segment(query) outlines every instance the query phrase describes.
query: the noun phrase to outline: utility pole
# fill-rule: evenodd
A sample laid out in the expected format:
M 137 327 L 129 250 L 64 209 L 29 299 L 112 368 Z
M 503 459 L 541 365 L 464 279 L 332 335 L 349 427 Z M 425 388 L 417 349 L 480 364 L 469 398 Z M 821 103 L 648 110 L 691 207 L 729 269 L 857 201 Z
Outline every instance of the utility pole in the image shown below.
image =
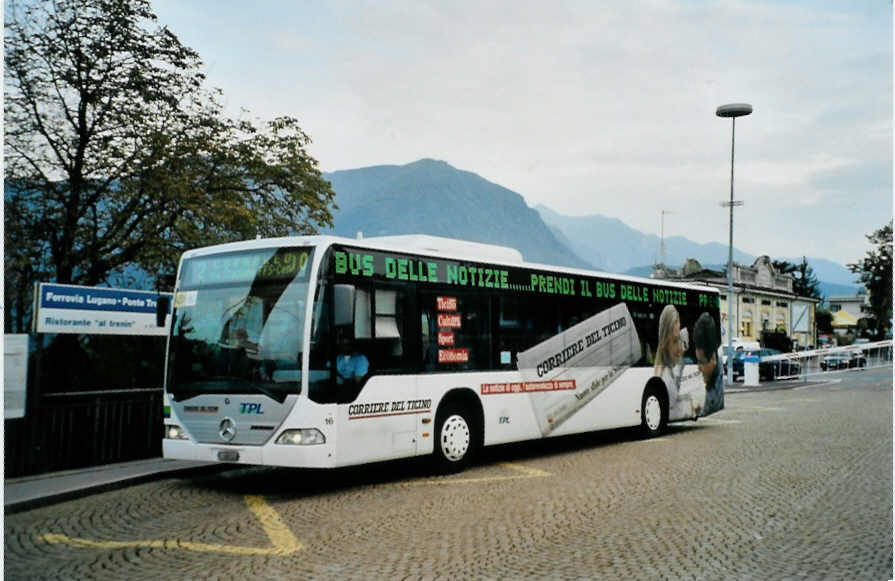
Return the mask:
M 670 210 L 666 210 L 662 209 L 660 213 L 660 260 L 659 262 L 664 268 L 665 264 L 665 254 L 664 231 L 664 218 L 666 214 L 674 214 L 675 212 Z

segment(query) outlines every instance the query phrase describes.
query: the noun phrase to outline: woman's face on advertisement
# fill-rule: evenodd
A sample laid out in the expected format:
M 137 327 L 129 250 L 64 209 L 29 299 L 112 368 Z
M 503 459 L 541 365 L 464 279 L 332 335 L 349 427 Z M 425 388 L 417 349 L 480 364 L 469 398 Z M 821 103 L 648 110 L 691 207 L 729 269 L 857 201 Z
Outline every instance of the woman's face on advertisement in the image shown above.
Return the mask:
M 670 349 L 670 353 L 675 362 L 683 358 L 683 347 L 681 337 L 679 320 L 673 325 Z

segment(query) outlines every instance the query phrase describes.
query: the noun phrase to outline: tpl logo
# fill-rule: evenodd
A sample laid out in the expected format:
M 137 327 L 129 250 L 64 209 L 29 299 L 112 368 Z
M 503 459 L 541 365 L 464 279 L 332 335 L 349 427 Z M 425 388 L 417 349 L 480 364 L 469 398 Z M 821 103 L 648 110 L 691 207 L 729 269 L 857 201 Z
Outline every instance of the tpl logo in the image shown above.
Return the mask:
M 245 414 L 252 414 L 263 415 L 263 411 L 261 409 L 261 403 L 250 403 L 244 402 L 240 404 L 240 413 Z

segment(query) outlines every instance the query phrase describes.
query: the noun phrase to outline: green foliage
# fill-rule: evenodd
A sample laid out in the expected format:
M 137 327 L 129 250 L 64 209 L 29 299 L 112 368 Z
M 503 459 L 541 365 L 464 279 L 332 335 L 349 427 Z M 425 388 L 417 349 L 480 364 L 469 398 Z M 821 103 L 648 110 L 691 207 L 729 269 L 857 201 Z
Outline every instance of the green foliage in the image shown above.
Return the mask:
M 123 267 L 136 263 L 154 274 L 159 269 L 173 271 L 179 252 L 191 247 L 253 237 L 313 233 L 319 227 L 332 225 L 333 191 L 307 150 L 311 140 L 291 117 L 262 122 L 226 118 L 218 101 L 220 91 L 205 90 L 200 55 L 180 42 L 174 33 L 157 23 L 148 0 L 42 0 L 23 7 L 7 5 L 5 49 L 5 154 L 6 262 L 15 269 L 17 287 L 28 287 L 28 279 L 53 279 L 61 283 L 96 285 Z
M 789 274 L 793 276 L 793 292 L 798 296 L 821 299 L 822 295 L 819 282 L 812 268 L 808 263 L 806 257 L 803 256 L 802 262 L 795 264 L 782 260 L 774 260 L 772 264 L 779 274 Z
M 832 322 L 833 316 L 832 312 L 826 309 L 817 308 L 815 311 L 815 321 L 818 334 L 833 334 Z
M 892 316 L 892 294 L 893 290 L 892 267 L 892 221 L 866 237 L 874 247 L 866 253 L 865 258 L 853 264 L 846 265 L 852 272 L 857 274 L 869 293 L 870 310 L 872 315 L 876 338 L 882 338 L 890 328 Z
M 776 349 L 782 352 L 788 352 L 792 351 L 793 341 L 784 331 L 761 331 L 761 345 L 765 348 Z

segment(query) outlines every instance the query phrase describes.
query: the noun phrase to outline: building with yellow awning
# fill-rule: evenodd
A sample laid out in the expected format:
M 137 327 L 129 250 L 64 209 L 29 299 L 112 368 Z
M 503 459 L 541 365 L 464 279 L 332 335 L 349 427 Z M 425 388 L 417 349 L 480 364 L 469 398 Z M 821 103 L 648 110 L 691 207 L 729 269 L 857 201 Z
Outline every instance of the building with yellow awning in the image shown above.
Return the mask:
M 845 310 L 840 310 L 832 314 L 832 326 L 836 334 L 844 334 L 857 328 L 858 320 L 857 318 Z

